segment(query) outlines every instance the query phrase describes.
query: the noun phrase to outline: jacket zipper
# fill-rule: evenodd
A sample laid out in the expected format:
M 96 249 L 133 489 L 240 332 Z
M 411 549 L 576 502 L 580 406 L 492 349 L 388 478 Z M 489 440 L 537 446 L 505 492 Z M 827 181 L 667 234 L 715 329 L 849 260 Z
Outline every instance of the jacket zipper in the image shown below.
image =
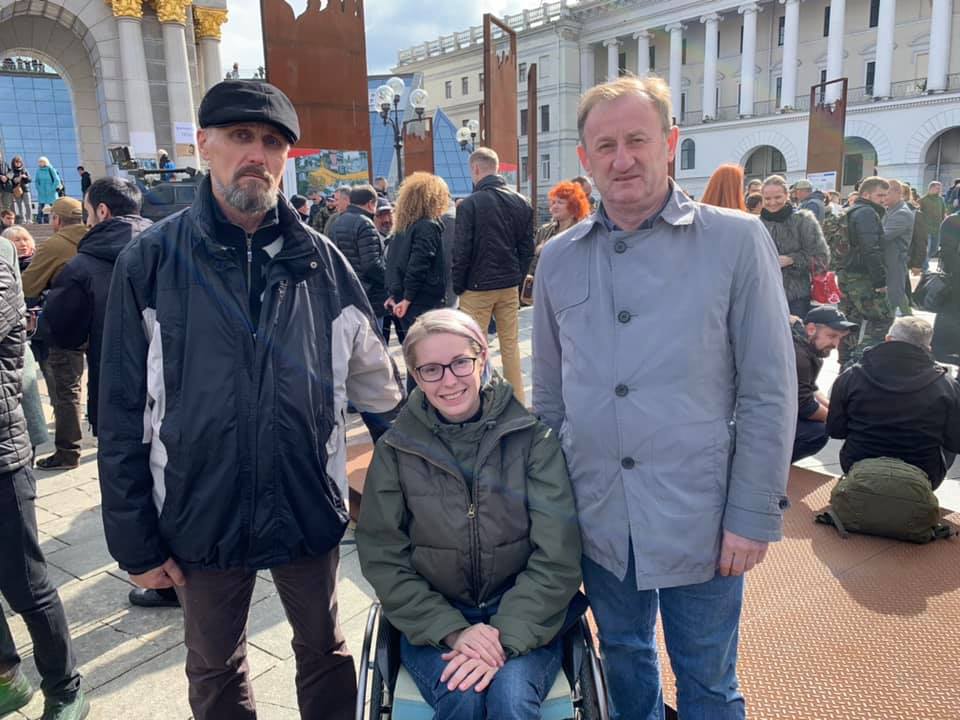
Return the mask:
M 252 243 L 253 237 L 250 233 L 246 233 L 246 274 L 247 296 L 248 294 L 247 302 L 249 306 L 249 297 L 252 290 L 252 264 L 253 258 Z M 256 335 L 256 331 L 254 331 L 254 336 Z

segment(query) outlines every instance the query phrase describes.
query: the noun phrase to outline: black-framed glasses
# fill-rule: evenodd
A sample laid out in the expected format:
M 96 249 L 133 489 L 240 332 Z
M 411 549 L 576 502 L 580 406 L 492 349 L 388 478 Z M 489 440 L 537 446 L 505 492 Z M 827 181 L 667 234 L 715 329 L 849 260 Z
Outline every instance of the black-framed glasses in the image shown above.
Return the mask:
M 415 368 L 421 380 L 428 383 L 439 382 L 443 377 L 446 370 L 449 369 L 452 374 L 457 377 L 468 377 L 474 372 L 476 363 L 479 358 L 466 356 L 458 358 L 447 364 L 435 363 L 428 363 Z

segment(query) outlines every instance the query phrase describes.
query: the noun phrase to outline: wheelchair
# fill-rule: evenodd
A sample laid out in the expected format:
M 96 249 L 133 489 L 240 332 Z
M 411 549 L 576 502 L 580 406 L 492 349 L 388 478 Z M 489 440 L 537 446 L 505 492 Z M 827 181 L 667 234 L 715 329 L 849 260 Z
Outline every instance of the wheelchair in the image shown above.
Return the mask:
M 375 602 L 368 615 L 360 662 L 355 720 L 433 720 L 434 710 L 422 697 L 414 681 L 400 662 L 400 634 L 382 614 L 380 604 Z M 606 698 L 606 689 L 601 662 L 593 641 L 593 637 L 585 618 L 586 602 L 572 614 L 574 619 L 563 632 L 563 657 L 562 668 L 542 705 L 542 720 L 609 720 Z

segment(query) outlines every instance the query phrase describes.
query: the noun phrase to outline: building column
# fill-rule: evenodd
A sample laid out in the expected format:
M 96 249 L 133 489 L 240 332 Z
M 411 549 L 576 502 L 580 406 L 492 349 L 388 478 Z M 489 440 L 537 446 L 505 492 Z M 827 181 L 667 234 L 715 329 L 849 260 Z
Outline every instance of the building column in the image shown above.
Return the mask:
M 227 19 L 227 9 L 199 7 L 195 6 L 193 10 L 195 29 L 195 35 L 198 40 L 204 91 L 208 90 L 214 85 L 224 79 L 224 72 L 220 53 L 221 37 L 221 26 Z
M 928 92 L 941 92 L 947 89 L 947 78 L 949 62 L 951 38 L 950 34 L 952 21 L 952 0 L 933 0 L 932 4 L 928 66 L 928 74 L 926 88 Z
M 186 11 L 192 0 L 154 0 L 163 35 L 166 78 L 171 127 L 174 145 L 170 150 L 170 156 L 177 167 L 197 167 L 195 131 L 196 115 L 192 91 L 185 35 Z
M 596 84 L 595 55 L 595 50 L 593 44 L 589 44 L 580 48 L 580 65 L 581 91 L 585 92 Z
M 145 57 L 141 22 L 143 13 L 141 0 L 112 0 L 111 7 L 117 23 L 125 110 L 128 132 L 128 144 L 134 157 L 143 158 L 156 158 L 156 139 Z
M 738 12 L 743 15 L 743 36 L 740 81 L 741 86 L 739 111 L 740 117 L 751 117 L 754 112 L 756 46 L 758 5 L 754 3 L 749 3 L 739 7 Z
M 703 90 L 702 109 L 702 120 L 715 119 L 717 114 L 717 66 L 718 44 L 718 25 L 722 18 L 716 13 L 711 13 L 700 18 L 700 22 L 705 25 L 705 45 Z
M 648 30 L 642 30 L 632 35 L 633 39 L 637 41 L 637 51 L 638 55 L 637 62 L 637 75 L 641 78 L 646 77 L 654 69 L 649 66 L 649 52 L 652 35 Z
M 782 72 L 780 110 L 794 107 L 795 99 L 797 95 L 797 70 L 799 35 L 799 7 L 801 0 L 780 0 L 780 3 L 785 5 L 784 42 L 782 57 Z
M 845 0 L 831 0 L 828 34 L 828 44 L 826 81 L 843 78 L 844 31 L 845 19 Z M 839 99 L 843 87 L 838 83 L 828 87 L 825 93 L 825 102 L 830 103 Z
M 615 81 L 619 76 L 619 40 L 615 38 L 604 41 L 603 44 L 607 49 L 607 61 L 608 65 L 607 78 L 608 81 Z
M 665 26 L 665 30 L 670 34 L 670 49 L 669 82 L 671 93 L 672 109 L 674 117 L 679 121 L 680 117 L 682 86 L 682 45 L 684 25 L 680 23 L 673 23 Z
M 879 11 L 879 17 L 875 50 L 875 70 L 872 96 L 876 99 L 882 99 L 890 97 L 891 93 L 892 67 L 894 43 L 896 0 L 880 0 Z

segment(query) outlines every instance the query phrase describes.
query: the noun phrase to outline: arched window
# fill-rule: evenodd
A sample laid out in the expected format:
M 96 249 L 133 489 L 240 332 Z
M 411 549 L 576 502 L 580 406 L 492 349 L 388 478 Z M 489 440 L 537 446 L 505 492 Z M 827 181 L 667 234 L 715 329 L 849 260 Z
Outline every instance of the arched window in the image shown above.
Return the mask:
M 681 146 L 681 170 L 685 170 L 694 169 L 695 165 L 695 142 L 689 138 L 682 141 Z

